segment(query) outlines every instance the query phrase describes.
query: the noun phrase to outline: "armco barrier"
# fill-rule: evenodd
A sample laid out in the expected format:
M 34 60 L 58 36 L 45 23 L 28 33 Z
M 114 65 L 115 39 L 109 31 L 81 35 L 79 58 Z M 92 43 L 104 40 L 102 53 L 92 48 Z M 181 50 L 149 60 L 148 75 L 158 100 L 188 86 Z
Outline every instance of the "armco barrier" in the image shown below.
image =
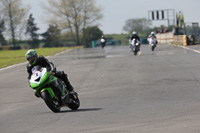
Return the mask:
M 169 43 L 173 42 L 173 36 L 174 36 L 172 32 L 167 32 L 169 33 L 160 33 L 156 34 L 157 39 L 158 43 Z
M 157 39 L 158 43 L 162 43 L 160 44 L 165 43 L 174 43 L 175 44 L 187 46 L 187 36 L 185 35 L 173 35 L 173 33 L 171 32 L 166 33 L 156 34 Z
M 10 50 L 11 48 L 11 46 L 2 46 L 2 50 Z

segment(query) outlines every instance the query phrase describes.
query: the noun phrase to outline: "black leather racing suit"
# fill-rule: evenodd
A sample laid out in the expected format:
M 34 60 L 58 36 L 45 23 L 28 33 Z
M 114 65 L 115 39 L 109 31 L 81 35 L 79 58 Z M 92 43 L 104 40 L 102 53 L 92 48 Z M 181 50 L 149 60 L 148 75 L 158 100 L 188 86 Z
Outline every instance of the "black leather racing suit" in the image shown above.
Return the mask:
M 38 58 L 37 56 L 36 63 L 33 65 L 32 66 L 29 62 L 27 65 L 28 79 L 30 79 L 32 74 L 32 71 L 31 71 L 34 66 L 39 65 L 39 66 L 47 68 L 48 71 L 52 71 L 55 72 L 55 76 L 58 78 L 59 78 L 64 81 L 68 89 L 71 91 L 73 90 L 73 88 L 68 79 L 66 73 L 65 75 L 64 71 L 56 71 L 56 69 L 55 65 L 51 62 L 48 61 L 47 58 L 46 58 L 43 56 L 39 56 Z
M 135 33 L 134 36 L 133 34 L 130 38 L 131 42 L 133 39 L 139 40 L 140 41 L 139 35 L 138 37 Z
M 140 39 L 138 35 L 134 34 L 130 37 L 131 42 L 133 39 L 139 40 L 140 42 Z M 139 51 L 140 49 L 141 44 L 139 42 Z

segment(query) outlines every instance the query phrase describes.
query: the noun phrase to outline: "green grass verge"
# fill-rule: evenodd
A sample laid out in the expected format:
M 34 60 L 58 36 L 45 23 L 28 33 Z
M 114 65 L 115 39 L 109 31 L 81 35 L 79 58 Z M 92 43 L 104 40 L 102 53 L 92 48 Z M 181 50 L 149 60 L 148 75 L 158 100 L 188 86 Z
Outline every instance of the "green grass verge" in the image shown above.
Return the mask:
M 114 40 L 121 40 L 121 45 L 129 45 L 129 41 L 130 35 L 126 34 L 106 34 L 105 37 L 108 38 L 112 38 Z
M 172 42 L 173 45 L 185 46 L 183 44 L 179 44 Z
M 131 34 L 106 34 L 105 37 L 108 38 L 112 38 L 114 40 L 121 40 L 121 45 L 127 46 L 130 45 L 129 41 Z M 146 39 L 148 38 L 144 35 L 146 34 L 139 34 L 140 39 L 142 44 L 147 44 L 148 43 Z
M 2 68 L 12 65 L 24 62 L 26 62 L 25 56 L 25 52 L 26 54 L 27 50 L 3 50 L 1 51 L 0 52 L 0 68 Z M 82 48 L 80 47 L 60 47 L 58 48 L 42 48 L 34 49 L 37 51 L 38 55 L 49 56 L 49 55 L 53 55 L 62 51 L 64 51 L 69 49 Z

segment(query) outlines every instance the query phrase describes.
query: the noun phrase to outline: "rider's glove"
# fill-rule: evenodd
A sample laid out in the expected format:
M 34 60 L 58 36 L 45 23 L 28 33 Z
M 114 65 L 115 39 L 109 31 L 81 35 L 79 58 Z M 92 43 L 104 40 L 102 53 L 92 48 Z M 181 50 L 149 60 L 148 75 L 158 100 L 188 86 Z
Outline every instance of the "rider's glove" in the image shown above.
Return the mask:
M 50 72 L 55 73 L 56 73 L 56 68 L 52 68 L 54 69 Z

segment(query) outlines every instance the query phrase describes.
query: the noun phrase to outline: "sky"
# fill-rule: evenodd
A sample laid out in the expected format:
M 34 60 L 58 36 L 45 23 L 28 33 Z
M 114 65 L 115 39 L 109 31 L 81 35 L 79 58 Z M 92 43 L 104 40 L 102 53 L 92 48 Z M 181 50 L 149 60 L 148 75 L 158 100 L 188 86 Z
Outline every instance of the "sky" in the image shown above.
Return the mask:
M 177 13 L 181 11 L 182 12 L 183 12 L 185 22 L 198 22 L 200 25 L 200 0 L 96 0 L 96 6 L 102 8 L 102 13 L 104 17 L 99 21 L 98 20 L 99 26 L 99 27 L 103 32 L 105 34 L 118 34 L 125 33 L 125 31 L 123 31 L 123 27 L 125 24 L 126 20 L 130 19 L 145 18 L 149 19 L 148 18 L 149 11 L 160 10 L 167 10 L 172 9 Z M 37 23 L 40 30 L 39 32 L 41 33 L 46 31 L 49 25 L 45 23 L 43 16 L 43 12 L 44 12 L 41 5 L 41 0 L 22 0 L 23 4 L 26 5 L 30 5 L 31 9 L 30 8 L 30 13 L 32 13 L 36 23 Z M 163 20 L 159 21 L 152 21 L 153 26 L 167 25 L 168 24 L 166 20 Z M 48 0 L 42 0 L 45 4 Z

